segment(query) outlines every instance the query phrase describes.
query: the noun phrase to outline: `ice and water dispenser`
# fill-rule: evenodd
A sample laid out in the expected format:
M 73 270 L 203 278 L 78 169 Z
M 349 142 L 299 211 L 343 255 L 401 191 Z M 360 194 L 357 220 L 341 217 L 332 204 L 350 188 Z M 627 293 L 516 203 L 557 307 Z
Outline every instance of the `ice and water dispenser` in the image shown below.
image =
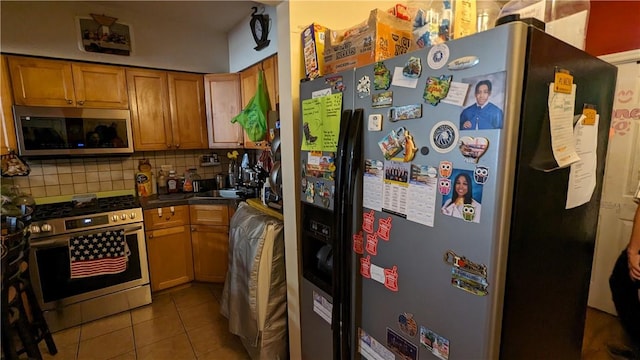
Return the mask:
M 302 258 L 303 276 L 328 294 L 332 294 L 333 245 L 336 240 L 335 221 L 333 211 L 302 203 Z

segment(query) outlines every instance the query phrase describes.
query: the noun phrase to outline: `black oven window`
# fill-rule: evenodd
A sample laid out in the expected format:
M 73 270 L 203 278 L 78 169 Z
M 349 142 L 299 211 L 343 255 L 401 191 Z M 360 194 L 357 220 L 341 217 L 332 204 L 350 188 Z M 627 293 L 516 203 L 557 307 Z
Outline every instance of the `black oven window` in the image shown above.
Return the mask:
M 127 235 L 126 240 L 131 253 L 129 257 L 126 271 L 116 274 L 102 275 L 84 278 L 74 279 L 70 279 L 70 263 L 68 246 L 64 246 L 49 248 L 36 249 L 32 248 L 32 251 L 36 251 L 36 258 L 40 280 L 44 303 L 50 302 L 128 282 L 141 279 L 140 258 L 137 235 Z

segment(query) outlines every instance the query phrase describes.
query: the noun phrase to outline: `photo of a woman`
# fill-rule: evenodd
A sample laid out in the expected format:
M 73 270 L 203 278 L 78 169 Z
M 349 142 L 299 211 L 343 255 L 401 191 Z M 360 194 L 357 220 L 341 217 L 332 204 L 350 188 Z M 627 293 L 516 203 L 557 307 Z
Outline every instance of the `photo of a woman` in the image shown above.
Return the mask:
M 475 190 L 472 178 L 472 171 L 468 170 L 464 170 L 454 169 L 453 174 L 453 188 L 450 194 L 443 197 L 442 213 L 446 215 L 477 223 L 480 221 L 481 209 L 481 196 L 482 194 L 481 185 L 475 183 Z

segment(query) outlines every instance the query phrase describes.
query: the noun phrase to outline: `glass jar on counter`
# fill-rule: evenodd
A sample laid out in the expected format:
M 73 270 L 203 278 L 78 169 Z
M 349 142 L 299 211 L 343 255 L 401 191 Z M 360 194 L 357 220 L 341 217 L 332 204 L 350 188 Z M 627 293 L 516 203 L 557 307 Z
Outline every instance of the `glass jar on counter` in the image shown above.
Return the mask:
M 170 193 L 176 193 L 180 190 L 179 187 L 179 180 L 176 174 L 175 170 L 170 170 L 167 179 L 167 192 Z

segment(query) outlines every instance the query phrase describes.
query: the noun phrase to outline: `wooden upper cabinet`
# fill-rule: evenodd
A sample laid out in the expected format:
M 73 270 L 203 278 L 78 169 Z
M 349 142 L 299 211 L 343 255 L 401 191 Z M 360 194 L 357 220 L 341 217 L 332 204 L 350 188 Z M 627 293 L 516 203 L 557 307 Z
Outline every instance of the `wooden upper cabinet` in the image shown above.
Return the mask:
M 125 72 L 124 68 L 115 66 L 106 66 L 89 64 L 73 63 L 72 67 L 76 100 L 78 106 L 90 108 L 109 108 L 128 109 L 129 107 Z
M 271 110 L 275 110 L 278 102 L 278 89 L 277 56 L 273 56 L 240 72 L 241 80 L 242 106 L 243 110 L 255 94 L 257 89 L 258 74 L 261 69 L 264 71 L 264 84 L 266 85 L 269 96 L 271 106 Z M 270 145 L 265 136 L 265 141 L 252 142 L 244 131 L 244 148 L 253 149 L 268 149 Z
M 185 73 L 169 72 L 168 77 L 169 96 L 173 135 L 173 146 L 177 149 L 204 149 L 208 148 L 204 95 L 204 80 L 202 75 Z
M 140 69 L 126 69 L 127 81 L 131 111 L 131 115 L 134 140 L 134 150 L 141 151 L 183 149 L 204 149 L 208 147 L 204 100 L 204 83 L 202 75 Z
M 2 123 L 2 133 L 0 137 L 1 141 L 0 148 L 0 154 L 4 155 L 8 154 L 10 149 L 17 150 L 16 142 L 16 138 L 12 107 L 13 101 L 9 76 L 8 67 L 6 56 L 2 55 L 0 59 L 1 72 L 0 77 L 0 95 Z
M 131 113 L 132 128 L 134 139 L 134 149 L 138 151 L 159 150 L 167 150 L 172 148 L 173 141 L 172 136 L 167 75 L 164 71 L 133 69 L 127 69 L 126 74 Z
M 33 106 L 110 108 L 125 109 L 129 107 L 126 89 L 125 72 L 124 68 L 118 66 L 98 65 L 57 60 L 42 59 L 14 56 L 9 56 L 8 59 L 15 103 L 19 105 Z
M 73 84 L 73 77 L 71 67 L 71 63 L 67 61 L 49 60 L 9 56 L 8 59 L 13 88 L 14 100 L 17 105 L 37 106 L 76 107 L 76 101 Z
M 241 148 L 243 145 L 243 129 L 239 123 L 231 123 L 231 119 L 240 113 L 242 109 L 241 100 L 240 74 L 210 74 L 204 76 L 207 125 L 209 141 L 209 148 Z

